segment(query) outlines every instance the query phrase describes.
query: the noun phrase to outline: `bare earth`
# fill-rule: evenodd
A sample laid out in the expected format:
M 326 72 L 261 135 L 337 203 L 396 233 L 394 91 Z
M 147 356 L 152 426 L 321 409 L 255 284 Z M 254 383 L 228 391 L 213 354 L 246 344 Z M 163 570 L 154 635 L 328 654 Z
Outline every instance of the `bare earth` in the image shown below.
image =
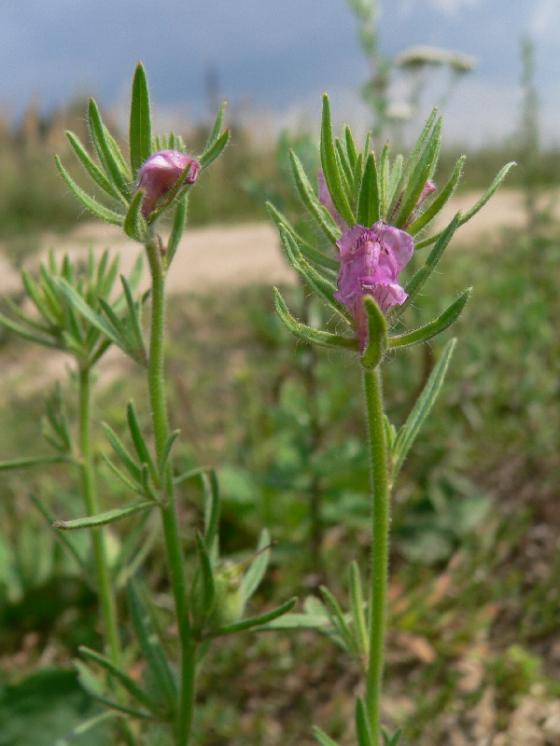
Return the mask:
M 270 284 L 293 282 L 294 275 L 281 255 L 276 231 L 270 223 L 246 223 L 232 226 L 214 226 L 189 230 L 185 235 L 168 280 L 171 292 L 191 291 L 204 292 L 208 287 L 258 282 Z M 126 272 L 132 265 L 140 250 L 139 245 L 123 238 L 122 232 L 118 227 L 93 222 L 80 224 L 73 232 L 62 237 L 46 234 L 41 242 L 45 252 L 53 248 L 57 254 L 66 252 L 75 256 L 90 246 L 99 251 L 108 248 L 122 257 L 122 269 Z M 455 245 L 491 238 L 492 232 L 503 226 L 522 226 L 524 218 L 522 195 L 514 190 L 501 190 L 487 206 L 459 231 L 454 241 Z M 20 286 L 19 276 L 2 256 L 0 245 L 0 292 L 16 291 Z M 453 199 L 444 212 L 442 222 L 450 219 L 457 210 L 465 211 L 477 201 L 478 193 L 467 193 Z

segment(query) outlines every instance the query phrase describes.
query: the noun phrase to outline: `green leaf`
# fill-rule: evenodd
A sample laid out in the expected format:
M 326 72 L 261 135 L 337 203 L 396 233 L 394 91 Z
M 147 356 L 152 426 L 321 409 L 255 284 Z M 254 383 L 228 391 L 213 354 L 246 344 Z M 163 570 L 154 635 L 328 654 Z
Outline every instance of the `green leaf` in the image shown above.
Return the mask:
M 367 159 L 361 184 L 358 205 L 358 223 L 367 227 L 369 227 L 379 220 L 380 214 L 378 179 L 374 153 L 370 153 Z
M 213 638 L 244 631 L 257 627 L 261 627 L 285 614 L 295 607 L 297 600 L 295 597 L 280 606 L 268 612 L 252 617 L 247 618 L 239 622 L 229 625 L 220 628 L 212 631 L 209 637 Z
M 140 317 L 141 307 L 140 303 L 134 301 L 131 288 L 125 276 L 121 275 L 121 282 L 128 311 L 128 315 L 126 321 L 132 335 L 133 343 L 131 347 L 131 352 L 133 352 L 135 357 L 145 361 L 147 359 Z
M 72 459 L 67 456 L 58 455 L 60 456 L 50 456 L 28 457 L 16 459 L 0 462 L 0 472 L 4 471 L 24 469 L 37 466 L 47 465 L 61 463 L 72 463 Z
M 398 746 L 398 745 L 402 731 L 399 729 L 391 736 L 386 729 L 382 728 L 382 733 L 384 741 L 384 746 Z
M 222 134 L 200 157 L 199 160 L 201 168 L 206 169 L 220 156 L 229 142 L 230 136 L 229 130 L 225 130 Z
M 440 237 L 431 251 L 424 265 L 416 271 L 405 287 L 408 296 L 405 302 L 394 310 L 393 319 L 399 318 L 406 310 L 424 286 L 438 264 L 444 252 L 456 231 L 459 225 L 459 215 L 456 215 L 446 228 L 440 235 Z
M 188 192 L 177 201 L 174 218 L 170 235 L 168 241 L 167 246 L 166 261 L 167 267 L 169 267 L 179 246 L 186 223 L 188 203 Z
M 174 477 L 173 481 L 175 485 L 179 485 L 186 481 L 211 471 L 211 467 L 207 466 L 202 466 L 189 469 L 181 473 Z
M 460 215 L 459 227 L 463 226 L 483 208 L 501 185 L 511 168 L 517 165 L 516 162 L 510 162 L 501 169 L 490 186 L 474 205 L 465 213 Z M 441 237 L 441 232 L 420 240 L 416 245 L 417 250 L 432 244 Z
M 126 176 L 123 172 L 120 159 L 115 156 L 115 149 L 116 145 L 110 136 L 107 129 L 104 124 L 98 106 L 94 100 L 90 98 L 88 108 L 88 121 L 92 140 L 98 156 L 107 176 L 127 201 L 129 196 L 129 186 Z
M 153 501 L 141 501 L 122 508 L 117 508 L 94 515 L 67 521 L 55 521 L 54 528 L 65 530 L 71 530 L 97 527 L 113 523 L 141 511 L 154 507 Z
M 0 313 L 0 325 L 4 326 L 8 329 L 22 338 L 48 348 L 55 349 L 60 349 L 61 345 L 50 339 L 41 336 L 25 328 L 25 326 L 14 321 Z
M 213 559 L 217 559 L 218 555 L 219 518 L 221 505 L 219 485 L 215 469 L 205 470 L 203 475 L 204 501 L 204 532 L 206 544 L 209 548 L 210 554 Z
M 449 179 L 442 189 L 438 191 L 437 195 L 425 211 L 408 226 L 407 230 L 411 235 L 415 235 L 421 230 L 438 214 L 454 193 L 461 178 L 463 171 L 466 156 L 462 155 L 457 161 Z
M 486 204 L 501 185 L 512 168 L 517 165 L 516 162 L 512 161 L 505 165 L 499 172 L 490 186 L 473 206 L 465 213 L 461 215 L 460 225 L 462 226 L 478 213 Z
M 356 727 L 359 746 L 374 746 L 374 742 L 367 715 L 363 699 L 359 698 L 356 701 L 356 710 L 355 714 L 356 722 Z
M 131 102 L 129 132 L 130 160 L 133 172 L 135 175 L 151 153 L 151 124 L 149 91 L 144 67 L 140 62 L 136 68 L 133 80 Z
M 104 206 L 79 187 L 63 166 L 59 157 L 55 155 L 55 161 L 57 168 L 67 185 L 76 197 L 87 210 L 97 217 L 106 222 L 117 225 L 122 226 L 123 220 L 123 216 Z
M 203 537 L 197 531 L 196 536 L 196 543 L 200 572 L 200 576 L 202 583 L 202 609 L 205 616 L 211 613 L 215 597 L 215 585 L 211 559 L 210 558 L 209 550 Z
M 357 162 L 358 154 L 354 139 L 351 130 L 347 124 L 344 129 L 344 134 L 346 146 L 346 151 L 352 168 L 355 168 Z
M 172 449 L 176 441 L 180 434 L 180 430 L 174 430 L 167 438 L 166 442 L 165 442 L 161 456 L 158 462 L 158 468 L 160 476 L 162 479 L 166 469 L 171 455 Z
M 403 175 L 403 181 L 408 182 L 412 174 L 415 169 L 428 140 L 432 134 L 433 129 L 438 115 L 438 108 L 433 108 L 414 146 L 407 159 Z
M 141 463 L 147 465 L 153 478 L 155 478 L 156 474 L 155 466 L 141 430 L 135 407 L 132 401 L 127 404 L 127 420 L 131 436 L 136 452 Z
M 298 192 L 303 203 L 331 243 L 335 244 L 340 237 L 340 230 L 329 212 L 320 201 L 316 195 L 311 185 L 300 161 L 297 155 L 292 151 L 290 151 L 290 161 L 294 178 Z
M 349 225 L 355 224 L 355 218 L 343 185 L 332 129 L 330 106 L 328 95 L 324 93 L 323 98 L 323 106 L 321 132 L 321 160 L 323 171 L 327 185 L 335 206 L 340 214 Z
M 247 602 L 253 595 L 260 585 L 265 575 L 270 559 L 270 550 L 271 538 L 267 529 L 263 529 L 261 533 L 257 548 L 257 555 L 249 567 L 242 580 L 240 588 L 240 592 L 244 607 Z
M 132 239 L 143 243 L 147 234 L 147 224 L 142 214 L 142 204 L 145 194 L 143 190 L 139 189 L 135 193 L 131 201 L 124 220 L 123 227 L 126 234 Z
M 343 643 L 346 650 L 351 653 L 355 653 L 357 648 L 355 639 L 348 625 L 341 607 L 337 600 L 327 587 L 321 586 L 319 590 L 329 614 L 332 623 L 335 627 Z
M 402 348 L 427 341 L 442 332 L 454 323 L 460 315 L 470 296 L 473 288 L 468 288 L 460 294 L 456 300 L 439 316 L 430 322 L 414 330 L 398 335 L 389 338 L 389 346 L 393 349 Z
M 353 561 L 350 566 L 350 582 L 351 596 L 352 614 L 354 629 L 354 637 L 358 646 L 361 655 L 363 659 L 367 658 L 369 647 L 369 643 L 366 620 L 364 599 L 360 571 L 357 562 Z
M 311 263 L 336 274 L 339 269 L 339 261 L 326 255 L 312 246 L 299 235 L 294 229 L 286 217 L 270 202 L 266 202 L 265 206 L 270 216 L 277 226 L 279 230 L 283 229 L 288 232 L 292 238 L 297 244 L 301 253 Z
M 103 684 L 87 665 L 80 661 L 74 661 L 74 666 L 78 673 L 79 680 L 84 690 L 94 698 L 108 707 L 136 718 L 143 719 L 152 719 L 151 713 L 133 708 L 110 699 L 106 696 L 105 689 Z
M 108 439 L 114 451 L 123 465 L 135 481 L 140 482 L 141 478 L 141 470 L 128 451 L 121 440 L 112 428 L 107 423 L 103 423 L 103 428 Z
M 432 133 L 419 159 L 416 167 L 412 173 L 401 201 L 394 206 L 399 210 L 394 225 L 401 227 L 406 226 L 415 210 L 424 187 L 435 171 L 441 147 L 441 138 L 442 120 L 440 117 L 436 122 Z M 396 195 L 397 200 L 401 198 Z
M 222 129 L 225 113 L 227 106 L 227 102 L 223 101 L 219 108 L 211 130 L 204 147 L 204 152 L 210 149 L 218 139 Z
M 66 137 L 75 154 L 84 168 L 96 184 L 112 198 L 122 201 L 127 204 L 121 193 L 113 185 L 89 155 L 79 138 L 71 131 L 66 131 Z
M 448 341 L 423 390 L 416 402 L 406 421 L 397 434 L 392 453 L 393 467 L 393 481 L 397 476 L 409 451 L 428 416 L 442 387 L 457 340 L 454 338 Z
M 275 300 L 275 308 L 282 321 L 290 332 L 307 343 L 312 343 L 333 349 L 358 350 L 358 343 L 356 339 L 352 338 L 339 336 L 331 333 L 318 330 L 303 324 L 295 319 L 291 314 L 283 298 L 277 288 L 274 288 Z
M 322 275 L 310 264 L 306 260 L 302 254 L 297 243 L 282 225 L 279 229 L 282 246 L 287 259 L 291 265 L 300 275 L 311 289 L 346 323 L 352 325 L 352 318 L 346 308 L 335 299 L 334 295 L 337 289 L 336 284 Z
M 382 150 L 378 171 L 379 198 L 380 206 L 379 210 L 381 219 L 387 219 L 387 215 L 389 206 L 390 172 L 390 160 L 389 156 L 390 150 L 389 145 L 385 144 Z
M 317 726 L 312 727 L 313 734 L 317 740 L 320 746 L 338 746 L 337 742 L 332 739 L 322 730 Z
M 367 344 L 361 357 L 362 365 L 366 368 L 375 368 L 381 361 L 385 353 L 387 346 L 387 323 L 386 318 L 373 296 L 365 295 L 363 298 L 364 309 L 366 314 L 368 331 Z
M 80 646 L 79 651 L 82 656 L 96 663 L 113 676 L 129 693 L 132 697 L 156 714 L 158 709 L 157 705 L 142 688 L 138 686 L 134 680 L 103 655 L 85 646 Z
M 151 618 L 150 613 L 141 596 L 140 591 L 134 580 L 127 585 L 127 599 L 132 623 L 146 663 L 153 677 L 155 686 L 162 695 L 168 709 L 172 713 L 176 712 L 177 702 L 177 684 L 170 667 L 160 640 Z

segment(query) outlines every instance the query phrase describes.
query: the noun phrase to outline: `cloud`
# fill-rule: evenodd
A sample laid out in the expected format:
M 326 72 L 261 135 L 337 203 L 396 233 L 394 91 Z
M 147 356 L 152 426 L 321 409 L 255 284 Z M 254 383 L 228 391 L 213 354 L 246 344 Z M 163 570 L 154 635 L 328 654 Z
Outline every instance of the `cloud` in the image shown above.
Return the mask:
M 449 16 L 456 14 L 464 8 L 469 8 L 480 4 L 481 0 L 430 0 L 431 4 L 435 9 L 440 11 Z
M 556 0 L 538 0 L 534 6 L 532 15 L 529 22 L 530 33 L 539 40 L 560 40 L 560 3 Z

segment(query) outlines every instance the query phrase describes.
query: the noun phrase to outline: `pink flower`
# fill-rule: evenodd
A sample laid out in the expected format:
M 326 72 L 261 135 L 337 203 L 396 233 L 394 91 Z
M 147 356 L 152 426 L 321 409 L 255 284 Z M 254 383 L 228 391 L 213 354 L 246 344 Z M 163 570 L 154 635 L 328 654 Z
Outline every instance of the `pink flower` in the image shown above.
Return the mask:
M 363 296 L 372 295 L 384 313 L 394 306 L 400 305 L 406 300 L 407 294 L 397 280 L 400 272 L 407 264 L 413 255 L 414 241 L 409 233 L 378 220 L 370 229 L 358 224 L 346 230 L 336 244 L 339 251 L 340 267 L 338 279 L 338 289 L 334 297 L 347 308 L 353 316 L 361 349 L 367 345 L 367 322 L 363 305 Z
M 196 159 L 187 154 L 172 150 L 162 150 L 150 156 L 139 170 L 138 179 L 138 188 L 146 191 L 142 206 L 142 212 L 145 218 L 151 213 L 159 199 L 175 185 L 186 167 L 190 164 L 190 168 L 184 183 L 193 184 L 196 180 L 200 171 L 200 164 Z

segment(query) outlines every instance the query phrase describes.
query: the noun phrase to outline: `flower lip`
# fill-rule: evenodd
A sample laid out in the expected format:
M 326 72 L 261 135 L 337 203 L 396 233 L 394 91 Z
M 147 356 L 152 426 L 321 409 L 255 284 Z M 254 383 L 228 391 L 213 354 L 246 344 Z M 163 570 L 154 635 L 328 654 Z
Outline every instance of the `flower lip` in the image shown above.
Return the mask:
M 407 232 L 378 220 L 371 228 L 360 225 L 355 225 L 345 231 L 336 244 L 339 251 L 340 267 L 337 292 L 334 297 L 347 308 L 354 318 L 358 338 L 363 351 L 367 342 L 367 322 L 363 306 L 363 296 L 372 295 L 384 313 L 396 305 L 400 305 L 407 299 L 407 293 L 398 282 L 398 275 L 411 259 L 414 249 L 414 240 Z
M 142 212 L 145 218 L 152 212 L 158 200 L 174 186 L 189 164 L 190 168 L 185 179 L 185 184 L 193 184 L 197 180 L 200 170 L 200 162 L 188 154 L 173 150 L 162 150 L 151 155 L 140 168 L 138 174 L 138 188 L 145 190 L 145 196 L 142 205 Z

